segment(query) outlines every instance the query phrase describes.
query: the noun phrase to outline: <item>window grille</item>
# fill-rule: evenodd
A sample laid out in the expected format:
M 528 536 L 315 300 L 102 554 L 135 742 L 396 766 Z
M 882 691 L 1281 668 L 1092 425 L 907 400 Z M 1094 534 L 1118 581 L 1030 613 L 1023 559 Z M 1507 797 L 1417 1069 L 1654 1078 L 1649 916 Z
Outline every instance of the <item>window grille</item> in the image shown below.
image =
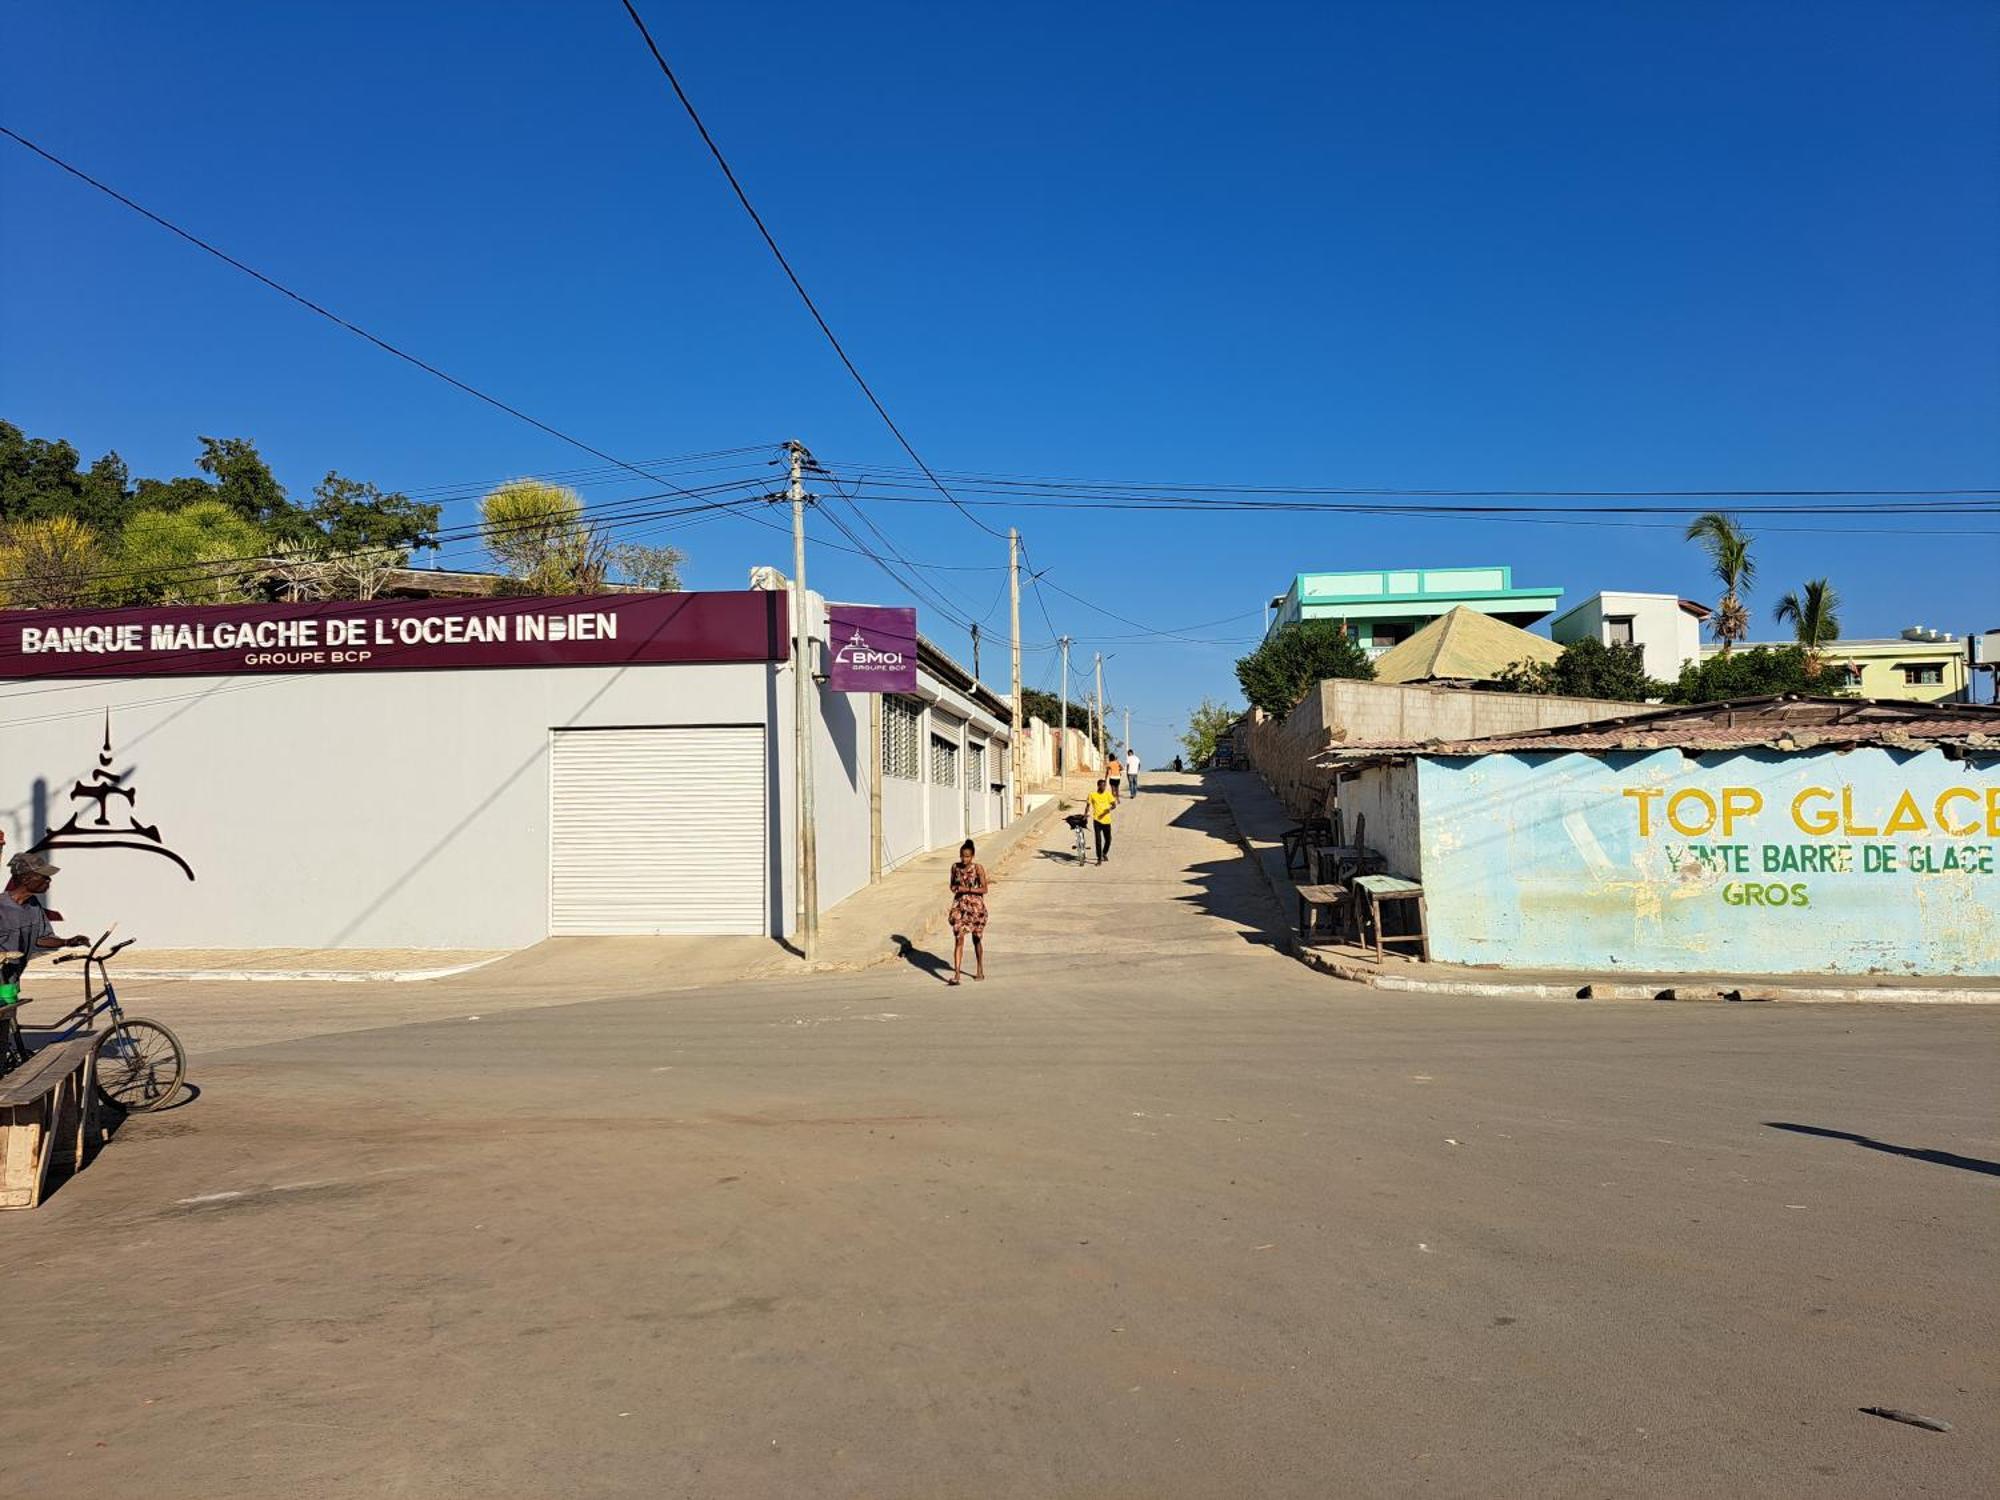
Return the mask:
M 882 740 L 882 769 L 886 776 L 915 781 L 920 778 L 918 726 L 921 706 L 914 700 L 898 697 L 885 697 L 883 701 Z
M 931 781 L 938 786 L 954 786 L 958 785 L 957 774 L 958 747 L 956 742 L 934 733 L 931 737 Z
M 986 769 L 987 759 L 987 748 L 983 742 L 969 746 L 969 760 L 967 784 L 975 790 L 983 790 L 987 785 Z

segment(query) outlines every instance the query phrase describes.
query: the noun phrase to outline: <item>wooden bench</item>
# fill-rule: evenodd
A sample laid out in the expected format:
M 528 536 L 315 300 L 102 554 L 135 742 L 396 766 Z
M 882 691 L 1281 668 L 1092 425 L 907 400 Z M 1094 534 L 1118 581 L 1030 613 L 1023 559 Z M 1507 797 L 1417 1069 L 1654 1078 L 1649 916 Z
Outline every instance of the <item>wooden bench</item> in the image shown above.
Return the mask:
M 1351 883 L 1359 899 L 1365 902 L 1367 929 L 1373 933 L 1375 953 L 1378 964 L 1383 961 L 1385 944 L 1416 944 L 1422 961 L 1429 962 L 1426 910 L 1423 887 L 1418 883 L 1383 874 L 1358 875 Z M 1416 929 L 1414 933 L 1385 936 L 1382 927 L 1382 904 L 1415 902 Z
M 1342 927 L 1351 925 L 1354 906 L 1353 892 L 1347 886 L 1306 884 L 1296 886 L 1299 911 L 1300 942 L 1310 947 L 1320 914 L 1326 914 L 1326 925 L 1331 935 L 1337 935 Z
M 96 1141 L 97 1119 L 95 1060 L 99 1036 L 90 1034 L 46 1046 L 0 1078 L 0 1209 L 32 1209 L 42 1201 L 54 1159 L 62 1158 L 69 1173 L 79 1172 Z

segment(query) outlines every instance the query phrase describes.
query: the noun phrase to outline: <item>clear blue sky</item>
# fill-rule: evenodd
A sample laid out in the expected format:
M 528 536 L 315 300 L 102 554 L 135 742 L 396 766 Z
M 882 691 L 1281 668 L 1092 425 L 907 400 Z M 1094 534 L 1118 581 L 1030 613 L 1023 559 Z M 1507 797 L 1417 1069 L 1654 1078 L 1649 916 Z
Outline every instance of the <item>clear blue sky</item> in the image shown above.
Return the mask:
M 650 0 L 653 29 L 803 277 L 920 450 L 938 468 L 1135 480 L 1499 488 L 1990 486 L 2000 482 L 2000 7 L 1983 0 L 1679 5 L 1383 3 L 971 7 L 909 3 L 673 5 Z M 641 459 L 798 437 L 845 468 L 900 458 L 781 280 L 617 4 L 209 3 L 12 6 L 6 123 L 375 331 L 617 455 Z M 0 139 L 0 413 L 34 433 L 121 451 L 138 473 L 190 472 L 197 433 L 250 436 L 299 493 L 329 468 L 411 490 L 593 463 L 323 324 Z M 1302 568 L 1502 562 L 1577 599 L 1599 587 L 1715 592 L 1676 530 L 1407 519 L 984 512 L 1019 524 L 1050 579 L 1137 620 L 1223 641 L 1256 634 L 1259 604 Z M 2000 537 L 1994 519 L 1885 523 L 1889 536 L 1759 532 L 1759 632 L 1781 590 L 1826 573 L 1847 596 L 1847 634 L 2000 625 Z M 1106 677 L 1153 761 L 1199 695 L 1234 696 L 1233 645 L 1118 639 L 1131 629 L 1049 593 L 1055 625 L 1114 657 Z M 994 568 L 1005 550 L 944 507 L 878 505 L 871 514 L 913 559 Z M 781 536 L 732 519 L 682 532 L 693 587 L 738 587 L 753 562 L 789 562 Z M 818 549 L 813 582 L 838 597 L 896 598 L 865 560 Z M 965 571 L 941 583 L 1003 636 L 1002 573 Z M 928 614 L 925 629 L 964 656 L 964 635 Z M 1028 655 L 1029 684 L 1052 683 L 1053 653 Z M 593 503 L 648 488 L 638 480 L 589 487 Z M 1048 637 L 1031 596 L 1026 633 Z

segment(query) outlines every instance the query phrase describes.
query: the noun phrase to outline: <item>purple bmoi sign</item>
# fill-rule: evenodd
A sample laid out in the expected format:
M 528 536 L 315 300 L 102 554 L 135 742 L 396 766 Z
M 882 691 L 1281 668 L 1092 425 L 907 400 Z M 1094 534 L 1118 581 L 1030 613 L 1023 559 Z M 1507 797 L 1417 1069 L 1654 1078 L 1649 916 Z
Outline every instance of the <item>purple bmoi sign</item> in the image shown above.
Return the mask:
M 884 694 L 914 692 L 917 680 L 917 637 L 916 610 L 907 608 L 828 604 L 829 686 L 834 691 Z
M 785 594 L 747 591 L 436 600 L 390 600 L 0 612 L 0 679 L 226 675 L 333 671 L 781 661 L 787 657 Z

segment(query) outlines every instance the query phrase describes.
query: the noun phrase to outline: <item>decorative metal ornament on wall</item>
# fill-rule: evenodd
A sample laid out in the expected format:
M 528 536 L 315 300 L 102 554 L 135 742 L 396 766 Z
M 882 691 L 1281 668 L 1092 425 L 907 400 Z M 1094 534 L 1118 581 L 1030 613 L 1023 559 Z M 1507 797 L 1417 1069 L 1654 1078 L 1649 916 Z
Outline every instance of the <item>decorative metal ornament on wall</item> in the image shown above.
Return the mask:
M 114 773 L 109 710 L 105 713 L 103 743 L 89 781 L 78 780 L 69 795 L 72 802 L 86 804 L 59 827 L 52 828 L 32 848 L 31 852 L 89 849 L 122 849 L 157 855 L 176 865 L 191 882 L 197 878 L 186 860 L 166 845 L 157 826 L 139 823 L 136 813 L 137 788 L 126 784 L 131 772 Z M 127 821 L 122 825 L 112 820 L 111 803 L 123 799 Z

